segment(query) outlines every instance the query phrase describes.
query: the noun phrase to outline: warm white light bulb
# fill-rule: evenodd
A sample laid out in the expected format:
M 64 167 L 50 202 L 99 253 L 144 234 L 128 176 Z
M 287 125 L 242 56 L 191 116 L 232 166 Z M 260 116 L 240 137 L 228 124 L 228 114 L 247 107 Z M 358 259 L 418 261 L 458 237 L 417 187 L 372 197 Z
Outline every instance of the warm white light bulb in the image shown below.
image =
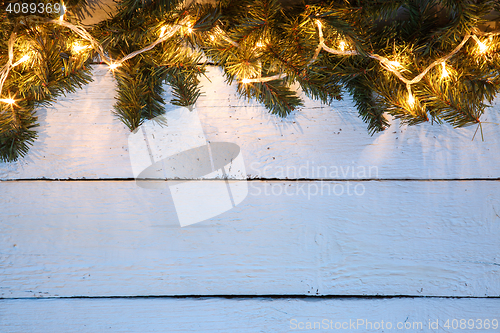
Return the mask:
M 72 50 L 74 53 L 78 53 L 85 49 L 89 48 L 89 46 L 83 46 L 78 43 L 78 42 L 74 42 L 72 46 Z
M 109 66 L 110 70 L 114 70 L 121 65 L 118 63 L 111 63 Z
M 264 43 L 263 43 L 260 41 L 256 43 L 256 47 L 261 48 L 264 46 Z
M 397 61 L 390 61 L 388 62 L 388 66 L 391 70 L 392 69 L 400 68 L 401 66 L 401 64 Z
M 160 30 L 160 37 L 164 37 L 163 36 L 166 30 L 166 26 L 162 26 Z
M 22 63 L 30 59 L 30 56 L 28 55 L 24 55 L 18 62 L 18 63 Z
M 479 49 L 479 51 L 482 55 L 484 53 L 488 50 L 488 46 L 482 42 L 481 41 L 477 41 Z
M 320 20 L 316 20 L 316 24 L 317 24 L 319 28 L 322 28 L 322 24 Z
M 251 82 L 250 79 L 244 78 L 242 81 L 242 83 L 247 84 Z
M 442 73 L 441 78 L 443 79 L 448 77 L 449 76 L 449 72 L 447 71 L 445 62 L 443 62 L 441 63 L 442 67 Z
M 15 100 L 11 98 L 6 98 L 8 99 L 0 99 L 0 102 L 7 103 L 7 104 L 11 104 L 11 105 L 15 103 Z
M 413 108 L 415 103 L 415 99 L 412 92 L 411 86 L 412 85 L 408 84 L 406 86 L 408 93 L 408 103 L 411 108 Z
M 408 104 L 412 107 L 413 107 L 415 103 L 415 99 L 412 93 L 411 94 L 411 90 L 409 93 L 408 100 Z
M 342 40 L 339 44 L 339 49 L 340 47 L 341 51 L 344 51 L 345 49 L 345 44 L 347 44 L 343 41 Z

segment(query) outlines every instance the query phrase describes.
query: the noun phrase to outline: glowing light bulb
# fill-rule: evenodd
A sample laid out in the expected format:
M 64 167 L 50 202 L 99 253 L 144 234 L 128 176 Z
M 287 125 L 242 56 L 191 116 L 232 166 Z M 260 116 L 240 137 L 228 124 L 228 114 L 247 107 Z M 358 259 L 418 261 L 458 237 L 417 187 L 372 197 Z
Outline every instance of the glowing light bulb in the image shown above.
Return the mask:
M 24 62 L 25 62 L 30 59 L 30 56 L 26 54 L 27 55 L 25 55 L 16 62 L 12 64 L 12 67 L 15 67 Z
M 415 99 L 413 95 L 413 94 L 410 93 L 408 99 L 408 104 L 413 107 L 415 103 Z
M 163 36 L 166 30 L 166 26 L 162 26 L 160 30 L 160 37 L 164 37 Z
M 111 63 L 109 66 L 110 70 L 112 70 L 112 71 L 116 69 L 116 68 L 120 66 L 120 64 L 118 63 Z
M 30 59 L 30 56 L 29 55 L 25 55 L 18 61 L 21 63 L 26 61 Z
M 210 36 L 211 41 L 215 41 L 215 36 L 211 35 Z
M 345 51 L 345 47 L 346 43 L 343 41 L 342 40 L 339 44 L 339 47 L 341 51 Z
M 0 102 L 6 103 L 11 105 L 15 103 L 15 100 L 11 98 L 6 98 L 8 99 L 0 99 Z
M 402 67 L 400 63 L 397 61 L 388 61 L 387 64 L 388 68 L 392 70 Z
M 247 84 L 251 82 L 250 79 L 246 78 L 245 77 L 242 81 L 242 83 Z
M 85 49 L 89 48 L 89 46 L 83 46 L 78 43 L 79 42 L 74 42 L 76 43 L 73 43 L 72 47 L 72 51 L 75 53 L 79 53 Z
M 408 84 L 406 86 L 408 93 L 408 103 L 410 107 L 413 107 L 415 103 L 415 99 L 412 93 L 411 86 L 412 85 Z
M 260 41 L 256 43 L 256 47 L 260 48 L 264 47 L 265 44 Z
M 443 79 L 448 77 L 449 76 L 449 72 L 447 71 L 445 62 L 443 62 L 441 63 L 442 67 L 442 71 L 441 78 Z
M 322 29 L 322 25 L 321 21 L 316 19 L 316 23 L 320 29 L 321 27 Z
M 478 40 L 477 42 L 479 49 L 479 53 L 481 54 L 485 53 L 488 49 L 488 46 L 482 42 Z

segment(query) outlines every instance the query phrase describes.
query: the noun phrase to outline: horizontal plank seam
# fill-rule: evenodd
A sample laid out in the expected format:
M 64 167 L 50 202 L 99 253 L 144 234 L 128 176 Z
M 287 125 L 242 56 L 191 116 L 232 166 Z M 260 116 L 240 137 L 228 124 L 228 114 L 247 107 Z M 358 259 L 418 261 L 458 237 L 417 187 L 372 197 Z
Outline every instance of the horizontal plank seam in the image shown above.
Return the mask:
M 359 182 L 382 181 L 388 181 L 427 182 L 434 181 L 438 182 L 455 181 L 500 181 L 500 178 L 430 178 L 426 179 L 412 178 L 377 178 L 373 179 L 367 178 L 368 179 L 350 178 L 296 178 L 292 179 L 286 178 L 266 178 L 226 179 L 221 178 L 219 179 L 141 179 L 140 182 L 147 181 L 197 181 L 201 180 L 208 181 L 224 181 L 228 180 L 233 181 L 263 181 L 270 182 L 275 181 L 279 182 L 286 181 L 292 182 L 293 181 L 309 181 L 313 182 L 320 181 L 345 182 L 354 181 Z M 46 181 L 63 182 L 92 182 L 121 181 L 125 182 L 136 181 L 136 178 L 20 178 L 18 179 L 0 179 L 0 182 L 42 182 Z
M 164 295 L 132 296 L 55 296 L 33 297 L 26 297 L 0 298 L 0 300 L 37 299 L 135 299 L 155 298 L 176 299 L 216 299 L 220 298 L 225 299 L 254 299 L 258 298 L 271 299 L 304 299 L 308 298 L 323 299 L 391 299 L 395 298 L 406 299 L 431 298 L 436 299 L 500 299 L 500 296 L 443 296 L 407 295 L 314 295 L 292 294 L 280 295 L 282 294 L 264 294 L 260 295 Z

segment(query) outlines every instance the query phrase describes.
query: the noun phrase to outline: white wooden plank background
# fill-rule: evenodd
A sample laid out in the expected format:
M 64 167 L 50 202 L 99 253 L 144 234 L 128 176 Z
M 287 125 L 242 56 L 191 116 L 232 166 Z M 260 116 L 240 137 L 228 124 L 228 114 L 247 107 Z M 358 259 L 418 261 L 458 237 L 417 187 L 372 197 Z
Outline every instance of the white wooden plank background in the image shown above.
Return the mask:
M 290 332 L 290 319 L 295 316 L 301 320 L 368 318 L 399 321 L 460 318 L 475 319 L 498 317 L 499 299 L 436 298 L 346 299 L 164 299 L 35 299 L 46 297 L 77 296 L 220 295 L 350 295 L 500 297 L 500 244 L 499 157 L 498 104 L 483 117 L 485 141 L 471 140 L 476 128 L 454 130 L 445 125 L 399 128 L 396 121 L 389 131 L 369 137 L 349 97 L 328 107 L 312 101 L 284 120 L 271 115 L 258 104 L 237 99 L 235 88 L 224 85 L 219 70 L 212 68 L 203 83 L 205 94 L 196 105 L 208 140 L 234 142 L 241 147 L 248 177 L 296 179 L 301 166 L 305 171 L 300 178 L 321 179 L 311 171 L 326 168 L 376 167 L 379 172 L 367 178 L 397 180 L 349 182 L 364 187 L 364 195 L 317 195 L 321 187 L 347 186 L 347 181 L 249 181 L 250 193 L 242 204 L 218 217 L 182 229 L 179 225 L 169 190 L 144 190 L 131 181 L 105 181 L 132 177 L 127 145 L 128 130 L 111 113 L 115 95 L 112 77 L 103 66 L 96 66 L 94 82 L 79 92 L 60 99 L 53 107 L 39 110 L 40 137 L 26 158 L 16 163 L 0 163 L 0 179 L 13 181 L 0 181 L 0 294 L 0 304 L 0 330 L 7 332 L 73 331 L 77 332 L 122 331 Z M 79 179 L 83 181 L 14 181 L 34 178 Z M 349 172 L 331 178 L 355 178 Z
M 317 175 L 311 171 L 324 167 L 329 168 L 376 167 L 377 172 L 366 178 L 395 179 L 433 179 L 500 178 L 500 145 L 498 105 L 488 111 L 482 118 L 485 141 L 481 141 L 479 133 L 472 142 L 476 126 L 456 130 L 447 125 L 436 125 L 426 124 L 414 127 L 400 127 L 395 120 L 389 130 L 373 136 L 368 134 L 350 98 L 327 106 L 308 100 L 305 107 L 284 119 L 269 114 L 266 109 L 256 103 L 240 100 L 235 93 L 235 87 L 226 85 L 219 70 L 211 67 L 208 74 L 210 81 L 204 78 L 202 83 L 205 96 L 201 97 L 196 106 L 208 141 L 234 142 L 241 147 L 248 177 L 271 178 L 325 178 L 342 179 L 353 178 L 351 173 L 332 173 Z M 0 163 L 0 179 L 29 179 L 36 178 L 65 179 L 69 178 L 78 179 L 128 178 L 132 177 L 127 144 L 128 130 L 111 113 L 114 102 L 115 86 L 112 76 L 104 66 L 96 66 L 94 73 L 94 82 L 86 86 L 83 90 L 60 99 L 53 107 L 38 110 L 41 126 L 38 130 L 39 138 L 27 157 L 16 163 Z M 297 174 L 300 167 L 310 171 Z M 167 91 L 166 98 L 171 99 Z M 166 105 L 167 110 L 173 106 Z
M 27 300 L 0 300 L 0 321 L 5 332 L 13 333 L 80 332 L 135 332 L 139 333 L 156 332 L 253 332 L 311 332 L 305 328 L 308 323 L 329 329 L 317 329 L 312 331 L 363 332 L 497 332 L 491 324 L 492 319 L 500 320 L 497 300 L 491 299 L 336 299 L 226 299 L 220 298 L 202 299 L 135 298 L 131 299 L 57 299 Z M 445 328 L 447 319 L 452 326 L 454 319 L 472 319 L 475 327 L 483 326 L 488 318 L 490 329 L 463 329 L 454 330 Z M 377 324 L 386 327 L 390 324 L 394 329 L 388 330 L 376 329 Z M 348 329 L 335 329 L 335 325 L 344 325 Z M 434 329 L 437 320 L 438 329 Z M 354 330 L 351 323 L 355 323 Z
M 218 217 L 180 229 L 168 190 L 153 190 L 138 188 L 133 181 L 76 181 L 66 182 L 0 182 L 0 234 L 1 282 L 0 297 L 183 295 L 265 295 L 269 294 L 334 295 L 500 296 L 500 243 L 500 204 L 498 200 L 498 181 L 382 181 L 360 182 L 365 188 L 365 195 L 313 195 L 315 182 L 250 182 L 249 195 L 242 204 Z M 347 185 L 343 183 L 325 182 L 324 186 Z

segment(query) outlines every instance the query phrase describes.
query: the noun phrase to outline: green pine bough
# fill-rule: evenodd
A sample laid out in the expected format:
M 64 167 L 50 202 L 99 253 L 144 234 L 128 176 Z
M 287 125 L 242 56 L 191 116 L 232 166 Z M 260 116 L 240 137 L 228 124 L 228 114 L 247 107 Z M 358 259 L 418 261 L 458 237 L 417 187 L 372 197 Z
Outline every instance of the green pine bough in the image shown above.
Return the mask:
M 245 98 L 258 100 L 274 114 L 284 117 L 302 105 L 303 101 L 291 86 L 298 84 L 309 98 L 332 104 L 346 93 L 350 94 L 370 134 L 385 130 L 389 125 L 387 114 L 399 119 L 403 124 L 414 125 L 426 122 L 448 123 L 456 127 L 481 124 L 481 116 L 498 93 L 500 79 L 499 34 L 493 32 L 499 23 L 500 2 L 493 0 L 445 0 L 369 1 L 223 0 L 207 4 L 193 3 L 187 5 L 179 0 L 118 0 L 114 16 L 86 30 L 89 37 L 57 22 L 57 15 L 10 15 L 4 10 L 9 3 L 20 2 L 4 0 L 0 17 L 0 62 L 2 90 L 0 96 L 0 161 L 11 162 L 26 155 L 37 136 L 36 108 L 53 102 L 62 94 L 75 91 L 91 81 L 91 65 L 98 58 L 113 66 L 118 87 L 114 113 L 132 132 L 145 121 L 164 113 L 163 84 L 171 85 L 174 105 L 191 106 L 202 93 L 198 82 L 209 64 L 222 67 L 228 83 L 236 82 L 239 94 Z M 66 12 L 59 18 L 77 27 L 91 6 L 84 0 L 65 1 Z M 14 55 L 9 67 L 9 63 L 9 54 Z

